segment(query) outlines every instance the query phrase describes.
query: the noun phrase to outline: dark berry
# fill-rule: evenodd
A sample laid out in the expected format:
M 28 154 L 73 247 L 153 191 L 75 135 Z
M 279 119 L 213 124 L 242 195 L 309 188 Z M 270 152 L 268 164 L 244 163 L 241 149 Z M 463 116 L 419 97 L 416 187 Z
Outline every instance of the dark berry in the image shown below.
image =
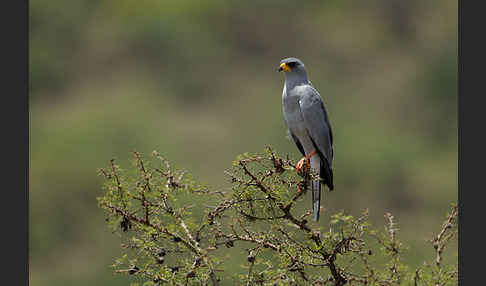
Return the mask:
M 191 271 L 189 271 L 186 275 L 187 278 L 190 278 L 195 277 L 195 273 L 192 269 Z
M 132 275 L 139 271 L 139 268 L 136 266 L 134 266 L 128 270 L 128 272 L 131 276 Z
M 165 256 L 166 254 L 166 253 L 165 249 L 159 249 L 157 253 L 158 256 Z

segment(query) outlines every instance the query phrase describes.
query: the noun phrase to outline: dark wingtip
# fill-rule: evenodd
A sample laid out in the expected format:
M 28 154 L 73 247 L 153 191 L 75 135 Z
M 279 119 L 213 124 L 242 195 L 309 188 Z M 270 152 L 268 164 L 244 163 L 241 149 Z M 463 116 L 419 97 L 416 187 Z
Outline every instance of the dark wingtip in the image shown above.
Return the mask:
M 333 184 L 329 184 L 328 187 L 330 191 L 333 191 L 334 189 L 334 185 Z

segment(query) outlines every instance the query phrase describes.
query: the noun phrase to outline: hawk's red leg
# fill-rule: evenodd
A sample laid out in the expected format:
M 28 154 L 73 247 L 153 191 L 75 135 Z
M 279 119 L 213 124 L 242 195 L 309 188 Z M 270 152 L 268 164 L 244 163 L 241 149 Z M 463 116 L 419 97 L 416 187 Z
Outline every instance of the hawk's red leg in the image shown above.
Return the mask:
M 299 175 L 302 171 L 301 171 L 303 167 L 305 169 L 303 170 L 308 170 L 310 167 L 310 158 L 316 154 L 318 153 L 316 152 L 318 151 L 314 150 L 308 154 L 300 160 L 299 161 L 296 166 L 296 171 Z M 299 183 L 297 187 L 298 192 L 301 192 L 300 184 Z

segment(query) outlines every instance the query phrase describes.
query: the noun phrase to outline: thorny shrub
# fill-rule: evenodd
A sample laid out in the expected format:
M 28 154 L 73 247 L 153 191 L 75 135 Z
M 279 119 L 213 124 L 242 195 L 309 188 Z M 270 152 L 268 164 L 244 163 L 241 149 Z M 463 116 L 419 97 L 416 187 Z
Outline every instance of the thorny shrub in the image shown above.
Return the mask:
M 232 169 L 226 172 L 232 183 L 232 193 L 213 191 L 206 187 L 198 184 L 183 170 L 175 170 L 158 152 L 154 151 L 152 160 L 143 160 L 141 154 L 134 152 L 134 168 L 127 170 L 121 169 L 112 159 L 108 168 L 98 170 L 105 180 L 103 196 L 98 198 L 99 206 L 107 212 L 106 220 L 114 231 L 124 238 L 125 254 L 114 262 L 115 271 L 138 277 L 131 285 L 220 285 L 231 281 L 231 274 L 226 274 L 221 270 L 222 258 L 220 249 L 231 248 L 239 244 L 241 257 L 242 270 L 232 278 L 242 285 L 457 285 L 457 265 L 442 265 L 442 255 L 446 245 L 457 236 L 457 207 L 453 205 L 443 226 L 431 241 L 436 256 L 421 268 L 411 270 L 399 260 L 404 249 L 397 237 L 397 228 L 393 215 L 385 213 L 386 231 L 377 231 L 369 224 L 367 209 L 357 218 L 341 212 L 332 216 L 327 232 L 309 226 L 311 210 L 298 214 L 295 207 L 307 190 L 307 182 L 315 175 L 307 173 L 296 175 L 294 161 L 280 157 L 268 146 L 262 154 L 242 154 L 234 161 Z M 296 191 L 299 183 L 302 191 Z

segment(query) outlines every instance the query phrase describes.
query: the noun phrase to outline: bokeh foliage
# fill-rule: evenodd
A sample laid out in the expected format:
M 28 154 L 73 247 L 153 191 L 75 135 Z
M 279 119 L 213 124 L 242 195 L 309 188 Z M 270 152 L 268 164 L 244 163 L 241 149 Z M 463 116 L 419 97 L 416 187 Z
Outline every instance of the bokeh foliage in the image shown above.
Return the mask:
M 231 185 L 222 175 L 236 154 L 261 150 L 267 143 L 284 153 L 299 156 L 292 140 L 287 140 L 281 109 L 282 75 L 275 71 L 282 57 L 295 56 L 305 61 L 311 79 L 328 106 L 335 139 L 335 161 L 336 191 L 323 197 L 324 213 L 321 224 L 326 225 L 330 219 L 328 215 L 344 210 L 356 218 L 365 207 L 371 209 L 370 220 L 376 225 L 382 223 L 382 213 L 391 212 L 399 219 L 402 237 L 411 246 L 403 258 L 409 265 L 420 265 L 433 252 L 423 245 L 447 211 L 447 204 L 457 199 L 457 140 L 456 105 L 457 3 L 449 0 L 411 1 L 383 0 L 361 1 L 183 1 L 42 1 L 30 1 L 30 279 L 32 285 L 120 285 L 127 281 L 121 276 L 114 276 L 107 266 L 118 253 L 119 239 L 105 229 L 103 213 L 95 205 L 102 181 L 94 171 L 112 157 L 122 163 L 134 149 L 147 153 L 157 148 L 174 164 L 186 167 L 200 182 L 225 190 Z M 457 251 L 450 251 L 444 259 L 457 260 Z M 238 263 L 229 254 L 227 260 L 238 268 Z

